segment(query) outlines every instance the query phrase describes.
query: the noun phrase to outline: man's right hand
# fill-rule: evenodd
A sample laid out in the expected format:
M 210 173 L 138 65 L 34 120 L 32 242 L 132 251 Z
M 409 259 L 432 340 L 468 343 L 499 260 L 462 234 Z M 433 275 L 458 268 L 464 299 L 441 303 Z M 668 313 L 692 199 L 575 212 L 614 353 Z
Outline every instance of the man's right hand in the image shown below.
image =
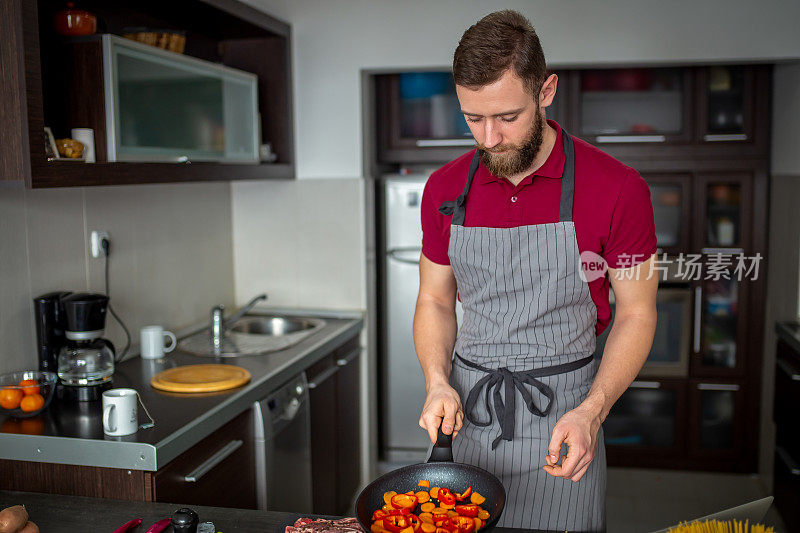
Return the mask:
M 428 432 L 432 443 L 436 443 L 439 426 L 445 434 L 457 435 L 462 426 L 463 418 L 463 412 L 459 395 L 449 384 L 442 384 L 430 386 L 419 422 L 420 426 Z

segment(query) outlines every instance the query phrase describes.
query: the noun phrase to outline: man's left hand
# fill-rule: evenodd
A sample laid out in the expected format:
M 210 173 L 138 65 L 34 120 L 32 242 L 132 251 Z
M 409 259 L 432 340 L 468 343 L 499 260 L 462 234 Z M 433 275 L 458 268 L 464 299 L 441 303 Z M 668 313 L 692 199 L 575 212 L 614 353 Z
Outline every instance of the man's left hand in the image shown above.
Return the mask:
M 554 427 L 546 458 L 547 464 L 542 467 L 549 475 L 569 479 L 575 482 L 579 481 L 588 469 L 596 453 L 599 430 L 601 426 L 600 417 L 590 409 L 584 406 L 580 406 L 564 414 L 558 421 Z M 567 455 L 561 457 L 561 464 L 559 464 L 559 457 L 563 442 L 569 446 Z

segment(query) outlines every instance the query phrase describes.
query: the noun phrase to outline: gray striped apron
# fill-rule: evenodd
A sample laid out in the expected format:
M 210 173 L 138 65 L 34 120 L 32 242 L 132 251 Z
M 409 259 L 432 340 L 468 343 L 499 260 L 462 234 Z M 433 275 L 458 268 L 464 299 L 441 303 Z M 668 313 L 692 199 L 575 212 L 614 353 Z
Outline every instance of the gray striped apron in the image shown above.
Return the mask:
M 595 459 L 579 482 L 551 476 L 542 469 L 555 422 L 585 398 L 598 369 L 594 361 L 596 310 L 588 286 L 578 273 L 581 266 L 572 213 L 574 186 L 574 152 L 572 138 L 562 129 L 565 158 L 561 189 L 559 222 L 510 228 L 464 227 L 469 190 L 480 161 L 476 151 L 463 193 L 453 202 L 444 202 L 439 212 L 453 216 L 448 252 L 464 311 L 463 321 L 457 336 L 450 384 L 460 393 L 465 412 L 464 426 L 453 443 L 455 461 L 473 464 L 496 474 L 502 481 L 507 492 L 506 507 L 498 525 L 503 527 L 579 531 L 603 531 L 605 527 L 605 491 L 606 469 L 602 430 Z

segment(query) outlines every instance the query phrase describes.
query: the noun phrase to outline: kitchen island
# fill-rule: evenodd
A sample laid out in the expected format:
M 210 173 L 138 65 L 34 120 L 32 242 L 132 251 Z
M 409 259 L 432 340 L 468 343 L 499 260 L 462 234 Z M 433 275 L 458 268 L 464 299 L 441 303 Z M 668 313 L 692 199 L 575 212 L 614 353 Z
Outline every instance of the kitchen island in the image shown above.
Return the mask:
M 133 532 L 143 532 L 154 522 L 169 517 L 183 505 L 166 503 L 130 502 L 117 500 L 9 491 L 0 491 L 0 509 L 13 505 L 24 504 L 32 520 L 43 533 L 85 531 L 89 530 L 110 531 L 135 518 L 142 518 L 142 524 Z M 199 514 L 200 522 L 209 521 L 214 523 L 216 531 L 225 533 L 240 532 L 259 532 L 282 533 L 287 525 L 291 525 L 302 515 L 294 513 L 263 511 L 197 506 L 189 506 Z M 520 533 L 524 531 L 535 533 L 549 533 L 544 531 L 503 528 L 495 528 L 497 533 Z

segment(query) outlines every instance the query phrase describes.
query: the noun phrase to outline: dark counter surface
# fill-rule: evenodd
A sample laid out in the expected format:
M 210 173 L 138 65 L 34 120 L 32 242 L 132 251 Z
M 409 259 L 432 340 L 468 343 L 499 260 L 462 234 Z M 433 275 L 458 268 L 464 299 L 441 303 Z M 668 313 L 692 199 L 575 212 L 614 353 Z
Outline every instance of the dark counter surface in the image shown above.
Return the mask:
M 155 471 L 160 468 L 302 371 L 360 332 L 364 322 L 359 312 L 327 314 L 315 311 L 277 310 L 282 314 L 321 317 L 327 322 L 322 328 L 293 346 L 271 354 L 233 358 L 216 358 L 198 357 L 175 350 L 161 360 L 145 360 L 135 357 L 118 364 L 113 379 L 113 387 L 128 387 L 136 389 L 155 422 L 155 427 L 124 437 L 108 437 L 103 435 L 101 402 L 59 403 L 54 399 L 47 411 L 34 418 L 18 420 L 0 416 L 0 459 L 18 460 Z M 177 394 L 155 390 L 149 384 L 151 377 L 162 370 L 176 366 L 212 363 L 216 362 L 243 367 L 251 373 L 252 379 L 247 385 L 233 390 L 206 394 Z M 139 411 L 140 424 L 148 419 L 140 406 Z M 272 312 L 276 310 L 263 308 L 256 311 Z
M 9 491 L 0 491 L 0 509 L 19 504 L 25 505 L 32 521 L 38 525 L 42 533 L 88 531 L 111 532 L 128 521 L 142 517 L 142 524 L 132 532 L 142 533 L 154 522 L 171 516 L 174 511 L 185 506 L 178 504 L 139 502 Z M 200 522 L 210 521 L 214 523 L 216 531 L 224 533 L 241 532 L 255 532 L 284 533 L 286 525 L 292 525 L 299 517 L 315 515 L 301 515 L 297 513 L 262 511 L 196 506 L 189 506 L 199 514 Z M 520 533 L 524 531 L 535 533 L 549 533 L 544 531 L 503 528 L 495 528 L 495 533 Z M 165 533 L 173 531 L 169 528 Z

